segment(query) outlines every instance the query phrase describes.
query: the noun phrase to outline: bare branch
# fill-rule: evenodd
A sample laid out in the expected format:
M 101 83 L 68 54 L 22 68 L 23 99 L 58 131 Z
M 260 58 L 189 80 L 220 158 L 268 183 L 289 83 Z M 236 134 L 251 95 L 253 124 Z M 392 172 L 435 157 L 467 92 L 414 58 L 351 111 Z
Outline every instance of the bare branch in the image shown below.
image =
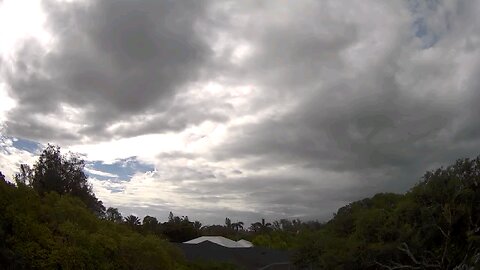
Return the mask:
M 391 266 L 387 265 L 381 263 L 377 261 L 374 262 L 381 267 L 385 268 L 389 270 L 406 269 L 421 269 L 421 267 L 414 266 L 408 265 L 402 265 L 397 263 L 391 262 L 395 265 Z
M 421 262 L 415 258 L 415 257 L 410 250 L 408 244 L 404 242 L 405 243 L 402 243 L 400 247 L 398 247 L 399 250 L 405 252 L 406 254 L 416 265 L 421 266 L 419 269 L 422 268 L 441 268 L 441 265 L 437 263 L 433 264 L 428 262 L 424 257 L 422 262 Z

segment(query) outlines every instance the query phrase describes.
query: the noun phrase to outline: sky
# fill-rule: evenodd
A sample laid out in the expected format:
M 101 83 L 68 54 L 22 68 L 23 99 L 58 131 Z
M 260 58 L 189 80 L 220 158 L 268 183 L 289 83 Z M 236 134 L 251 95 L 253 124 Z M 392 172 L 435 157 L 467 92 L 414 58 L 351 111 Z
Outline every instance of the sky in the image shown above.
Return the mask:
M 250 223 L 262 219 L 294 218 L 328 220 L 339 207 L 379 192 L 404 192 L 420 181 L 425 171 L 450 164 L 459 158 L 478 156 L 480 147 L 480 19 L 480 2 L 463 0 L 401 0 L 395 1 L 373 0 L 228 1 L 86 0 L 0 0 L 0 169 L 10 180 L 20 163 L 33 164 L 46 143 L 58 144 L 64 150 L 80 153 L 86 161 L 86 170 L 95 193 L 107 206 L 117 207 L 123 214 L 150 215 L 166 221 L 169 212 L 208 224 L 223 223 L 225 217 Z

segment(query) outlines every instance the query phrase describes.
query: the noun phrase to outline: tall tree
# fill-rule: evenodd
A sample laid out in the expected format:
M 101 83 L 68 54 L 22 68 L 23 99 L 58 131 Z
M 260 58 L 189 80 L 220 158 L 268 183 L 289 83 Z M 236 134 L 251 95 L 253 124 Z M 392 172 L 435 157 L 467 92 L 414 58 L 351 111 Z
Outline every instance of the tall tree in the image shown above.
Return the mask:
M 195 221 L 193 225 L 193 226 L 197 231 L 201 229 L 202 225 L 202 223 L 198 221 Z
M 157 231 L 158 225 L 158 220 L 154 217 L 148 216 L 148 215 L 143 218 L 142 226 L 145 231 L 154 233 Z
M 252 224 L 251 225 L 250 229 L 255 232 L 258 232 L 263 233 L 268 231 L 271 230 L 272 224 L 270 223 L 266 223 L 264 218 L 262 218 L 261 222 L 257 222 Z
M 31 185 L 31 182 L 33 178 L 33 171 L 28 164 L 21 164 L 19 168 L 19 172 L 15 174 L 14 179 L 18 186 L 19 185 Z
M 243 225 L 245 224 L 241 221 L 237 221 L 239 222 L 232 223 L 232 228 L 237 231 L 242 230 L 243 230 Z
M 85 162 L 77 154 L 69 153 L 69 155 L 62 155 L 60 151 L 60 147 L 49 144 L 42 152 L 38 160 L 34 165 L 32 170 L 26 165 L 22 164 L 20 167 L 20 173 L 15 176 L 15 180 L 31 186 L 41 195 L 52 191 L 62 195 L 67 194 L 77 197 L 83 201 L 90 210 L 100 216 L 104 214 L 105 209 L 102 202 L 97 199 L 94 194 L 91 186 L 88 182 L 88 177 L 84 172 Z
M 106 211 L 106 219 L 113 222 L 120 223 L 123 221 L 123 218 L 121 214 L 118 210 L 119 209 L 115 208 L 109 207 Z
M 230 219 L 231 218 L 226 217 L 225 220 L 225 227 L 229 229 L 232 228 L 232 223 Z

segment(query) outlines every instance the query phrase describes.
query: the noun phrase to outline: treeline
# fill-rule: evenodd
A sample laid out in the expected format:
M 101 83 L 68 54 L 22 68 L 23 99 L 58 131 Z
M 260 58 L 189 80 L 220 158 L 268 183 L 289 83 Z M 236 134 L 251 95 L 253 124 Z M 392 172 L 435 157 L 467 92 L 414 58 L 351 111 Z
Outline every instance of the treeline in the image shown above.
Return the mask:
M 290 220 L 284 219 L 268 222 L 263 219 L 248 226 L 241 221 L 226 218 L 224 224 L 204 226 L 198 221 L 190 221 L 187 216 L 177 216 L 170 212 L 167 222 L 160 222 L 153 216 L 138 217 L 133 215 L 124 216 L 114 207 L 105 208 L 102 202 L 96 198 L 84 172 L 84 161 L 75 154 L 62 155 L 58 147 L 49 145 L 42 153 L 33 167 L 22 164 L 14 178 L 16 185 L 6 182 L 0 172 L 0 269 L 67 269 L 74 268 L 97 269 L 234 269 L 229 265 L 218 263 L 187 263 L 182 255 L 170 242 L 181 242 L 205 235 L 220 235 L 236 240 L 243 238 L 252 241 L 255 245 L 279 249 L 290 249 L 295 256 L 291 259 L 301 269 L 480 269 L 480 157 L 473 159 L 462 159 L 450 166 L 427 172 L 421 181 L 405 194 L 384 193 L 352 203 L 339 209 L 329 222 Z
M 88 210 L 80 199 L 69 195 L 60 195 L 55 192 L 46 192 L 41 195 L 32 188 L 20 185 L 16 186 L 7 182 L 2 178 L 0 182 L 0 269 L 182 269 L 183 265 L 182 255 L 165 241 L 153 236 L 144 236 L 134 232 L 125 226 L 117 225 L 97 217 Z
M 105 209 L 102 202 L 96 198 L 84 172 L 84 161 L 74 154 L 62 155 L 59 147 L 48 145 L 32 168 L 22 164 L 14 178 L 16 185 L 5 180 L 5 176 L 0 171 L 0 269 L 178 269 L 182 270 L 205 269 L 231 269 L 231 265 L 219 263 L 187 262 L 179 250 L 164 239 L 152 234 L 143 234 L 131 229 L 132 220 L 128 217 L 120 222 L 111 221 L 110 211 Z
M 106 211 L 105 219 L 120 224 L 124 224 L 133 230 L 142 234 L 152 234 L 169 241 L 178 243 L 187 241 L 202 236 L 222 236 L 234 240 L 246 239 L 252 241 L 255 245 L 278 249 L 289 249 L 293 248 L 291 245 L 292 240 L 300 231 L 320 229 L 324 225 L 317 221 L 302 222 L 300 219 L 293 220 L 281 219 L 272 223 L 266 222 L 264 218 L 261 221 L 253 223 L 248 227 L 244 227 L 242 221 L 232 222 L 229 217 L 225 218 L 225 224 L 221 225 L 207 225 L 203 226 L 201 222 L 197 221 L 190 221 L 188 216 L 176 216 L 170 211 L 168 221 L 161 223 L 156 217 L 146 216 L 142 219 L 134 215 L 123 217 L 117 208 L 109 207 Z

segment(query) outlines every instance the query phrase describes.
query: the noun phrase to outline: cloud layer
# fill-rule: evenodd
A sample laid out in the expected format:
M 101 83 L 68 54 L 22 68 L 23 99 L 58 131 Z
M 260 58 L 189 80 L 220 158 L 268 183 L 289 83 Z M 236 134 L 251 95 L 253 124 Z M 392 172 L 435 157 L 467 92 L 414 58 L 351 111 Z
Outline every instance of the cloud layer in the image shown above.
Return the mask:
M 425 170 L 450 163 L 457 158 L 476 156 L 480 145 L 480 104 L 479 78 L 480 21 L 476 18 L 480 5 L 470 1 L 371 1 L 300 1 L 281 4 L 276 1 L 217 2 L 213 1 L 81 1 L 70 3 L 47 1 L 43 3 L 46 31 L 53 37 L 48 47 L 31 39 L 16 47 L 13 59 L 4 59 L 2 79 L 10 97 L 17 104 L 4 114 L 5 134 L 44 143 L 48 141 L 59 143 L 69 149 L 85 153 L 93 165 L 89 169 L 98 195 L 106 202 L 137 214 L 157 213 L 161 217 L 171 209 L 207 222 L 221 222 L 225 216 L 252 221 L 258 218 L 304 217 L 326 219 L 342 204 L 382 191 L 403 192 L 416 183 Z M 106 171 L 98 164 L 121 164 L 130 158 L 142 165 L 126 179 L 119 179 L 117 170 Z

